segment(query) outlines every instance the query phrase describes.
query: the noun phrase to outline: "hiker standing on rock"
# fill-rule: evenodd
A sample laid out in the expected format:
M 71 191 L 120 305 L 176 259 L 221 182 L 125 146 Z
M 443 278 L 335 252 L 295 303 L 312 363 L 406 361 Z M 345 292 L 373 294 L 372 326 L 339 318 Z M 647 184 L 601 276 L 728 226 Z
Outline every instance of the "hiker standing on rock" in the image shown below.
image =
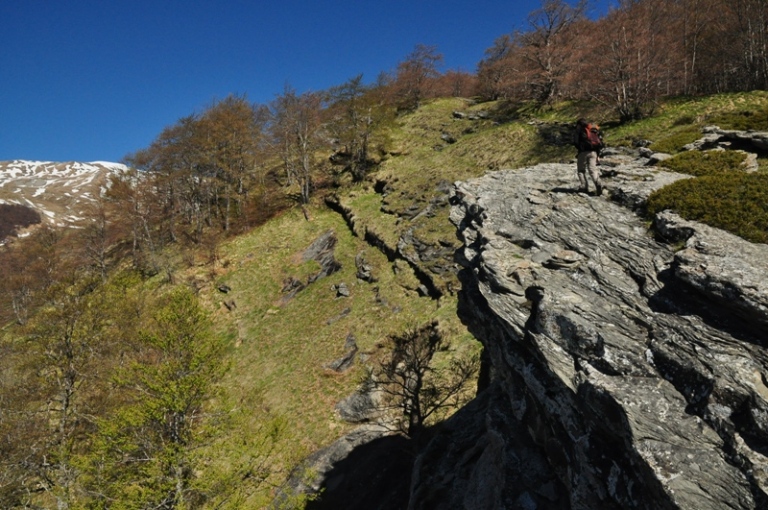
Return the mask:
M 598 167 L 598 159 L 600 151 L 604 148 L 602 136 L 598 125 L 593 123 L 588 123 L 585 119 L 581 118 L 576 122 L 576 127 L 573 138 L 573 143 L 578 150 L 577 161 L 577 172 L 580 184 L 579 191 L 587 193 L 589 188 L 587 174 L 588 172 L 594 184 L 596 197 L 602 194 L 603 187 L 600 178 L 600 171 Z

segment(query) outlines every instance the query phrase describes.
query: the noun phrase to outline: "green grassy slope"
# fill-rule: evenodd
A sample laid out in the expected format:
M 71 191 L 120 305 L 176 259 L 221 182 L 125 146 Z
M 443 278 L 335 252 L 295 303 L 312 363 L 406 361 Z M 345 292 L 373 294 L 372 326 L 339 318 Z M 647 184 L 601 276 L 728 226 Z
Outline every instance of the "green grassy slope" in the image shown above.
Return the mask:
M 684 145 L 701 137 L 701 128 L 705 126 L 716 125 L 723 129 L 756 130 L 768 131 L 768 91 L 754 91 L 752 92 L 723 94 L 698 98 L 681 98 L 665 102 L 658 107 L 655 115 L 646 119 L 613 128 L 610 132 L 610 142 L 615 145 L 631 145 L 634 140 L 646 139 L 653 142 L 652 149 L 660 151 L 673 153 L 681 150 Z
M 658 144 L 676 145 L 697 139 L 699 127 L 721 120 L 728 129 L 728 119 L 744 120 L 741 112 L 768 106 L 768 93 L 754 93 L 675 101 L 663 105 L 655 117 L 627 125 L 611 127 L 611 117 L 593 106 L 564 104 L 546 112 L 529 112 L 513 121 L 494 122 L 495 103 L 476 105 L 461 99 L 437 100 L 400 119 L 390 134 L 390 151 L 369 182 L 340 189 L 336 200 L 354 217 L 354 234 L 342 216 L 319 203 L 310 208 L 310 222 L 297 210 L 289 211 L 252 232 L 232 240 L 221 248 L 225 267 L 216 281 L 233 288 L 226 296 L 213 288 L 202 293 L 214 311 L 217 327 L 230 344 L 232 367 L 222 384 L 228 401 L 240 411 L 231 437 L 222 439 L 214 448 L 242 458 L 257 457 L 265 452 L 262 442 L 242 440 L 263 436 L 266 424 L 282 423 L 283 429 L 266 461 L 271 475 L 239 504 L 254 508 L 268 503 L 272 487 L 279 485 L 299 460 L 353 428 L 336 417 L 333 405 L 356 389 L 363 377 L 365 362 L 378 356 L 384 339 L 437 318 L 452 347 L 443 358 L 480 349 L 456 317 L 456 275 L 431 272 L 426 261 L 421 269 L 433 277 L 443 296 L 437 300 L 419 294 L 419 282 L 410 265 L 420 263 L 415 253 L 410 261 L 389 261 L 382 251 L 364 241 L 366 231 L 375 235 L 391 254 L 397 251 L 399 238 L 408 233 L 422 242 L 452 250 L 458 246 L 453 225 L 448 220 L 448 204 L 438 201 L 449 184 L 497 169 L 520 167 L 546 161 L 568 161 L 574 154 L 568 143 L 544 144 L 540 126 L 571 122 L 578 116 L 589 116 L 607 126 L 607 142 L 612 145 L 631 144 L 634 139 L 649 139 Z M 318 268 L 315 262 L 302 262 L 302 253 L 315 239 L 331 229 L 337 236 L 336 256 L 342 270 L 311 284 L 288 301 L 281 290 L 288 277 L 305 282 Z M 352 334 L 360 349 L 354 369 L 340 375 L 325 366 L 344 354 L 344 342 Z M 362 252 L 378 282 L 368 283 L 356 280 L 355 257 Z M 453 117 L 452 112 L 492 112 L 474 120 Z M 343 282 L 350 288 L 350 297 L 337 297 L 334 287 Z M 233 299 L 238 306 L 230 312 L 220 303 Z M 225 471 L 232 458 L 210 466 Z
M 420 281 L 405 260 L 389 261 L 382 251 L 368 244 L 363 237 L 366 229 L 376 233 L 394 251 L 400 236 L 409 228 L 422 240 L 454 246 L 457 238 L 448 218 L 447 204 L 442 204 L 433 214 L 405 222 L 397 214 L 415 204 L 421 209 L 439 194 L 438 185 L 481 174 L 488 169 L 524 165 L 537 159 L 530 149 L 537 136 L 534 129 L 524 124 L 493 125 L 492 121 L 453 120 L 451 111 L 469 108 L 463 100 L 452 99 L 435 102 L 402 119 L 391 134 L 394 144 L 393 152 L 371 181 L 386 181 L 391 192 L 385 198 L 370 185 L 359 185 L 340 194 L 340 201 L 353 212 L 358 225 L 355 236 L 341 215 L 319 204 L 310 209 L 310 222 L 297 210 L 290 211 L 251 232 L 228 242 L 220 250 L 225 267 L 216 284 L 227 284 L 233 291 L 223 295 L 213 287 L 201 294 L 213 310 L 220 333 L 229 341 L 232 366 L 222 385 L 228 404 L 240 409 L 233 432 L 239 436 L 256 438 L 265 433 L 265 423 L 281 423 L 283 427 L 266 463 L 271 473 L 262 486 L 239 503 L 251 507 L 264 506 L 271 496 L 271 487 L 279 485 L 298 461 L 354 428 L 336 417 L 333 405 L 356 390 L 365 373 L 366 359 L 376 359 L 386 338 L 437 320 L 451 347 L 435 361 L 476 352 L 481 348 L 456 317 L 456 288 L 436 300 L 419 293 Z M 314 240 L 331 229 L 339 240 L 334 254 L 342 270 L 309 285 L 290 300 L 281 290 L 289 277 L 304 282 L 319 269 L 315 261 L 302 262 L 302 253 Z M 224 438 L 209 448 L 242 458 L 259 457 L 266 449 L 259 439 L 236 448 L 237 438 Z M 328 369 L 327 364 L 342 356 L 347 335 L 353 335 L 360 349 L 354 369 L 340 375 Z M 374 284 L 356 280 L 355 257 L 361 252 L 377 280 Z M 344 282 L 350 290 L 350 297 L 337 297 L 334 286 Z M 447 145 L 439 136 L 449 131 L 460 141 Z M 230 469 L 229 461 L 210 464 L 213 471 Z M 232 299 L 237 305 L 231 312 L 221 303 Z M 471 126 L 475 133 L 462 133 Z
M 445 194 L 445 188 L 454 182 L 481 175 L 488 171 L 506 168 L 516 168 L 541 162 L 565 160 L 574 155 L 571 147 L 542 144 L 538 126 L 526 120 L 503 122 L 493 120 L 500 105 L 496 103 L 473 104 L 463 99 L 452 98 L 435 101 L 425 105 L 415 112 L 401 119 L 396 130 L 391 134 L 392 150 L 373 177 L 384 191 L 380 193 L 371 186 L 357 188 L 354 193 L 340 196 L 341 203 L 353 211 L 360 232 L 372 231 L 391 249 L 395 249 L 400 238 L 407 232 L 427 244 L 456 247 L 455 229 L 448 221 L 447 203 L 439 203 L 427 214 L 418 214 Z M 457 284 L 452 275 L 436 276 L 436 285 L 444 291 Z M 474 120 L 456 118 L 452 115 L 455 110 L 469 114 L 488 113 L 487 117 Z M 443 135 L 449 135 L 455 142 L 445 142 Z
M 390 142 L 380 165 L 363 184 L 347 184 L 335 190 L 334 198 L 317 195 L 308 209 L 309 221 L 298 207 L 281 213 L 265 224 L 220 245 L 218 265 L 195 265 L 195 254 L 182 253 L 180 245 L 164 253 L 178 283 L 188 281 L 211 314 L 217 338 L 224 344 L 229 368 L 207 408 L 207 424 L 194 448 L 195 484 L 202 494 L 212 495 L 205 508 L 265 508 L 298 462 L 355 428 L 337 417 L 333 406 L 358 388 L 370 368 L 385 355 L 386 339 L 437 321 L 449 348 L 436 354 L 435 364 L 444 366 L 453 358 L 474 355 L 481 349 L 457 317 L 458 282 L 450 255 L 460 246 L 450 220 L 447 193 L 453 183 L 500 169 L 518 168 L 542 162 L 569 161 L 576 155 L 568 142 L 568 125 L 581 116 L 598 121 L 605 129 L 608 145 L 631 145 L 638 140 L 649 140 L 653 149 L 673 153 L 700 136 L 701 127 L 714 124 L 726 129 L 768 130 L 768 91 L 674 100 L 659 105 L 656 116 L 621 126 L 600 106 L 569 103 L 557 105 L 545 111 L 515 110 L 498 103 L 477 104 L 453 97 L 429 102 L 412 113 L 399 117 L 386 137 Z M 654 196 L 650 208 L 675 208 L 727 228 L 760 241 L 768 236 L 768 165 L 763 154 L 758 160 L 760 171 L 746 175 L 718 157 L 702 156 L 710 165 L 690 161 L 691 156 L 675 157 L 691 174 L 718 174 L 684 181 Z M 284 289 L 288 280 L 306 283 L 319 269 L 318 262 L 302 258 L 306 249 L 326 232 L 334 232 L 337 242 L 334 254 L 341 270 L 311 283 L 291 298 Z M 17 372 L 29 371 L 23 330 L 9 323 L 3 331 L 0 346 L 4 368 L 0 373 L 0 387 L 14 387 Z M 171 286 L 163 273 L 142 282 L 136 274 L 125 292 L 151 295 L 143 306 L 152 307 Z M 345 342 L 352 336 L 359 349 L 353 368 L 339 374 L 327 366 L 345 354 Z M 362 254 L 376 282 L 357 280 L 355 259 Z M 131 323 L 135 318 L 120 297 L 126 313 L 105 314 Z M 423 295 L 426 277 L 437 291 L 430 296 Z M 336 287 L 344 282 L 350 297 L 338 297 Z M 224 294 L 217 289 L 224 284 L 232 290 Z
M 279 484 L 298 461 L 349 431 L 353 426 L 337 419 L 333 405 L 356 390 L 364 374 L 362 360 L 376 356 L 383 340 L 436 318 L 451 341 L 452 350 L 478 350 L 478 345 L 463 329 L 456 317 L 455 299 L 435 301 L 418 293 L 418 281 L 406 265 L 393 266 L 382 253 L 352 234 L 341 216 L 323 207 L 311 209 L 312 221 L 306 221 L 300 211 L 290 211 L 250 234 L 235 239 L 222 249 L 224 259 L 230 261 L 228 269 L 219 280 L 233 289 L 226 296 L 214 289 L 207 295 L 220 329 L 231 345 L 232 368 L 222 383 L 229 402 L 244 410 L 232 432 L 238 435 L 256 437 L 263 433 L 264 424 L 276 420 L 284 425 L 268 464 L 272 473 L 262 489 Z M 329 230 L 335 231 L 338 241 L 334 254 L 342 269 L 311 284 L 290 299 L 281 290 L 286 279 L 291 278 L 304 282 L 319 269 L 316 261 L 302 262 L 302 253 L 314 240 Z M 345 340 L 352 334 L 359 348 L 355 367 L 341 375 L 327 368 L 328 364 L 344 355 Z M 369 283 L 356 279 L 355 257 L 362 252 L 377 282 Z M 266 504 L 271 492 L 258 491 L 247 504 L 254 507 Z M 338 297 L 333 286 L 345 283 L 350 291 L 350 297 Z M 252 451 L 242 451 L 242 455 L 259 456 L 263 447 L 257 440 Z M 236 307 L 232 312 L 218 304 L 223 300 L 235 300 Z

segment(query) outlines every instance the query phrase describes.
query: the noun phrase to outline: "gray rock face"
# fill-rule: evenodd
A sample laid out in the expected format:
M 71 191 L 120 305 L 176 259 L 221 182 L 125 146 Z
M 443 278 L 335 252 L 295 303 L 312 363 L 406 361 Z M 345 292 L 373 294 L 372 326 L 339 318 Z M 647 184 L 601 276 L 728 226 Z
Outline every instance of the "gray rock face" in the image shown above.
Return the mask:
M 703 137 L 700 139 L 683 147 L 687 150 L 704 150 L 718 147 L 739 148 L 745 149 L 751 151 L 763 152 L 768 151 L 768 132 L 753 131 L 723 130 L 716 126 L 709 126 L 703 129 Z
M 638 162 L 612 164 L 610 176 L 603 176 L 611 198 L 578 194 L 574 165 L 548 164 L 521 170 L 496 172 L 455 186 L 451 217 L 464 244 L 455 255 L 463 267 L 460 315 L 485 346 L 487 376 L 476 402 L 456 414 L 416 461 L 412 482 L 409 508 L 718 509 L 768 508 L 768 496 L 768 246 L 751 244 L 726 233 L 664 213 L 656 220 L 657 237 L 636 213 L 652 190 L 686 176 L 655 170 Z
M 321 268 L 319 272 L 308 279 L 308 283 L 312 283 L 317 280 L 333 273 L 340 269 L 340 264 L 335 258 L 335 248 L 337 241 L 336 233 L 331 230 L 323 234 L 319 237 L 306 249 L 302 255 L 303 261 L 314 260 L 319 264 Z

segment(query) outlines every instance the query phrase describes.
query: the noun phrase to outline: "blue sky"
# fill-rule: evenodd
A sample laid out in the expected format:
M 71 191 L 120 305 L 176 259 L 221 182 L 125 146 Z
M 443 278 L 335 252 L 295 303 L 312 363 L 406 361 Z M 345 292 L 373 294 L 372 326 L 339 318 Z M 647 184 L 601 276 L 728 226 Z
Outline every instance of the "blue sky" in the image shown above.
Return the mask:
M 393 70 L 418 44 L 434 45 L 445 58 L 442 70 L 455 69 L 474 72 L 485 51 L 498 36 L 526 27 L 526 16 L 541 5 L 539 0 L 217 0 L 1 0 L 0 5 L 0 143 L 0 160 L 23 159 L 61 161 L 119 161 L 126 155 L 149 145 L 162 129 L 230 94 L 244 94 L 251 102 L 268 103 L 289 84 L 299 92 L 325 89 L 362 73 L 366 82 L 374 81 L 380 72 Z M 612 0 L 596 0 L 592 15 L 604 14 Z

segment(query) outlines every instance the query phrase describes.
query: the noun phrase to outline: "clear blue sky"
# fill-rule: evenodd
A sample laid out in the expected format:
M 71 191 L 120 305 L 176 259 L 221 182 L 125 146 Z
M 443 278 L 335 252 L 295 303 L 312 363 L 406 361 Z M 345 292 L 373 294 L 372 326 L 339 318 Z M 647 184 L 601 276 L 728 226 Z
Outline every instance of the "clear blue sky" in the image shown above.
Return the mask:
M 21 159 L 64 161 L 117 161 L 152 142 L 162 129 L 230 94 L 244 94 L 251 102 L 268 103 L 289 84 L 299 92 L 325 89 L 362 73 L 365 81 L 370 83 L 383 71 L 390 71 L 419 44 L 434 45 L 445 58 L 442 70 L 457 69 L 472 72 L 497 37 L 525 27 L 527 14 L 541 6 L 537 0 L 21 0 L 0 0 L 0 160 Z M 597 0 L 591 16 L 604 14 L 612 0 Z

